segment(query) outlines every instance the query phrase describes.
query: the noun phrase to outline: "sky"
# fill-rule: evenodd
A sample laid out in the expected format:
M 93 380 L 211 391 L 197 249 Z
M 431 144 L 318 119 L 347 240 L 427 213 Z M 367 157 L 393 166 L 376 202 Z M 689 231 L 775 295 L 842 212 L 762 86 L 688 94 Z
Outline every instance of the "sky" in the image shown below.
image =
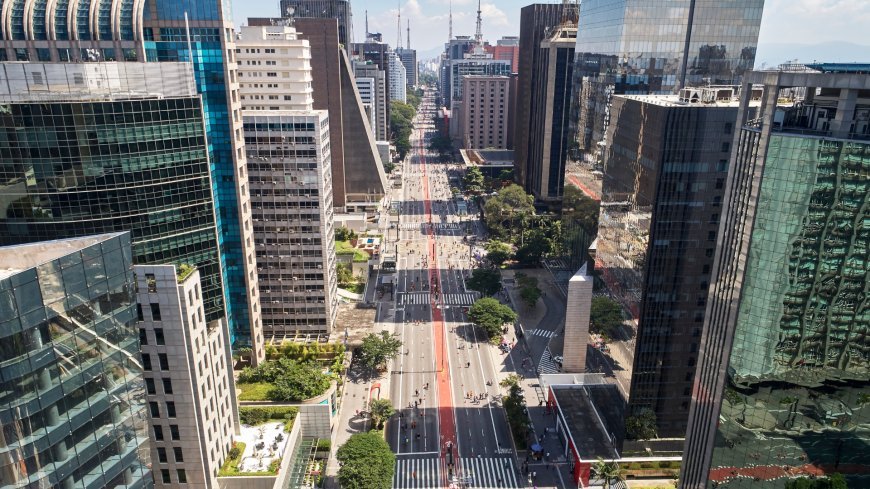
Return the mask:
M 813 44 L 836 41 L 870 45 L 870 35 L 866 30 L 870 22 L 870 0 L 766 0 L 759 43 L 762 51 L 765 44 L 782 43 Z M 365 31 L 365 13 L 368 9 L 369 31 L 383 33 L 385 42 L 395 45 L 397 30 L 397 10 L 401 4 L 403 39 L 406 34 L 407 20 L 411 23 L 411 47 L 425 53 L 444 44 L 448 36 L 448 14 L 450 0 L 352 0 L 354 20 L 354 36 L 361 42 Z M 483 38 L 492 42 L 505 35 L 518 35 L 520 8 L 534 2 L 530 0 L 482 0 Z M 279 0 L 234 0 L 233 4 L 236 23 L 242 23 L 248 17 L 278 16 Z M 474 35 L 477 0 L 453 0 L 453 35 Z M 543 0 L 539 3 L 561 3 Z

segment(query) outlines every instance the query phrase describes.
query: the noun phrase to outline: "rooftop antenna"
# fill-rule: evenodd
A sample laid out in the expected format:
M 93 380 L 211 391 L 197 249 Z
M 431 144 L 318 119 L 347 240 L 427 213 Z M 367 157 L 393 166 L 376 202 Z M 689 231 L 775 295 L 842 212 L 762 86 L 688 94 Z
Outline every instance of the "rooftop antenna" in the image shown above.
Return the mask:
M 369 35 L 368 19 L 367 10 L 365 10 L 365 37 L 367 43 Z
M 453 39 L 453 34 L 452 13 L 452 0 L 451 0 L 449 6 L 449 35 L 448 42 Z
M 295 8 L 289 5 L 285 11 L 284 17 L 280 23 L 280 25 L 290 27 L 294 27 L 294 20 Z
M 475 40 L 476 44 L 481 45 L 482 43 L 482 29 L 481 6 L 481 2 L 482 1 L 478 0 L 477 19 L 476 23 L 476 27 Z
M 396 49 L 400 49 L 402 45 L 401 19 L 401 2 L 399 2 L 398 5 L 397 29 L 397 38 Z
M 407 23 L 407 34 L 406 38 L 407 48 L 409 50 L 411 49 L 410 36 L 410 21 L 408 18 Z

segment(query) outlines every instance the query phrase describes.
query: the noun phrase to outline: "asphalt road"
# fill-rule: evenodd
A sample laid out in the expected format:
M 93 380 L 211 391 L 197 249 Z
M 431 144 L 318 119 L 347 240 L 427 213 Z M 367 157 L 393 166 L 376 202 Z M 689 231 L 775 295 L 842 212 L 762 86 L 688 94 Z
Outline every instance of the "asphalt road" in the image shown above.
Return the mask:
M 467 288 L 464 281 L 471 268 L 470 247 L 463 239 L 466 231 L 478 229 L 475 216 L 457 216 L 448 181 L 451 174 L 458 178 L 458 165 L 438 162 L 437 155 L 425 150 L 434 132 L 433 118 L 435 109 L 432 95 L 427 94 L 420 108 L 411 139 L 412 149 L 403 168 L 403 186 L 400 198 L 393 198 L 400 210 L 398 230 L 398 257 L 395 294 L 383 298 L 394 319 L 396 332 L 403 341 L 405 350 L 392 364 L 389 397 L 401 413 L 387 424 L 387 439 L 398 457 L 394 488 L 416 487 L 520 487 L 509 429 L 500 402 L 491 347 L 477 328 L 466 321 L 465 310 L 478 296 Z M 387 239 L 395 240 L 397 229 L 389 229 Z

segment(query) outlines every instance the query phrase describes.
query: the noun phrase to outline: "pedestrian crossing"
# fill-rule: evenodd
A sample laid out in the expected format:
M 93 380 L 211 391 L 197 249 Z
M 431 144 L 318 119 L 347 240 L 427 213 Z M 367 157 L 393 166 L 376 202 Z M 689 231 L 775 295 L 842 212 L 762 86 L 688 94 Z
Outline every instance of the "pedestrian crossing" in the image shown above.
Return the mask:
M 397 457 L 392 488 L 397 489 L 412 488 L 416 489 L 433 488 L 440 488 L 444 486 L 441 474 L 441 458 L 434 456 L 424 458 L 420 457 L 407 457 L 401 456 Z
M 399 293 L 397 297 L 398 305 L 429 305 L 434 298 L 434 296 L 428 292 L 415 292 L 411 293 Z M 465 306 L 470 306 L 476 301 L 476 294 L 472 293 L 450 293 L 439 296 L 440 302 L 446 305 Z
M 539 361 L 538 368 L 539 374 L 553 374 L 561 372 L 558 366 L 552 358 L 552 355 L 548 347 L 544 351 Z
M 468 484 L 460 487 L 477 488 L 520 488 L 518 477 L 513 458 L 505 457 L 468 457 L 457 460 L 457 471 L 455 475 L 458 481 L 464 481 Z
M 398 456 L 393 481 L 393 489 L 431 489 L 445 487 L 444 480 L 447 484 L 455 483 L 457 487 L 462 487 L 471 489 L 520 488 L 520 480 L 516 470 L 513 458 L 507 457 L 470 457 L 457 459 L 455 473 L 443 474 L 443 470 L 440 457 L 426 457 Z
M 540 337 L 550 338 L 556 335 L 556 333 L 557 332 L 544 329 L 535 329 L 528 331 L 527 334 L 531 335 L 542 336 Z
M 432 227 L 436 230 L 460 230 L 460 223 L 433 223 Z M 420 230 L 424 229 L 424 225 L 428 227 L 428 225 L 424 223 L 400 223 L 400 230 Z

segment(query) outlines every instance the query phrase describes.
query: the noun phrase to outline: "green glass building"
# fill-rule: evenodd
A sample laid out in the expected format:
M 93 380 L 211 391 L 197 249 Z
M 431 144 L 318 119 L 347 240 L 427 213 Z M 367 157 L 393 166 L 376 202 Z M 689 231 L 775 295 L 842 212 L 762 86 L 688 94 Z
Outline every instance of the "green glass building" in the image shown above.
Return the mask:
M 755 72 L 748 76 L 742 93 L 763 87 L 760 117 L 749 119 L 746 100 L 741 106 L 738 122 L 742 127 L 735 137 L 713 275 L 693 395 L 681 482 L 687 487 L 783 487 L 789 478 L 819 474 L 843 474 L 851 487 L 870 487 L 870 339 L 870 307 L 867 288 L 870 262 L 870 72 L 868 65 L 818 65 L 815 72 Z
M 0 65 L 0 211 L 0 246 L 113 232 L 131 231 L 134 261 L 138 264 L 191 264 L 200 270 L 206 311 L 210 321 L 226 316 L 202 97 L 196 92 L 191 65 L 184 63 L 109 63 L 87 64 L 51 63 L 4 63 Z
M 120 233 L 5 247 L 0 247 L 0 426 L 0 487 L 40 488 L 144 488 L 153 486 L 148 453 L 148 421 L 145 409 L 145 393 L 139 347 L 130 234 Z

